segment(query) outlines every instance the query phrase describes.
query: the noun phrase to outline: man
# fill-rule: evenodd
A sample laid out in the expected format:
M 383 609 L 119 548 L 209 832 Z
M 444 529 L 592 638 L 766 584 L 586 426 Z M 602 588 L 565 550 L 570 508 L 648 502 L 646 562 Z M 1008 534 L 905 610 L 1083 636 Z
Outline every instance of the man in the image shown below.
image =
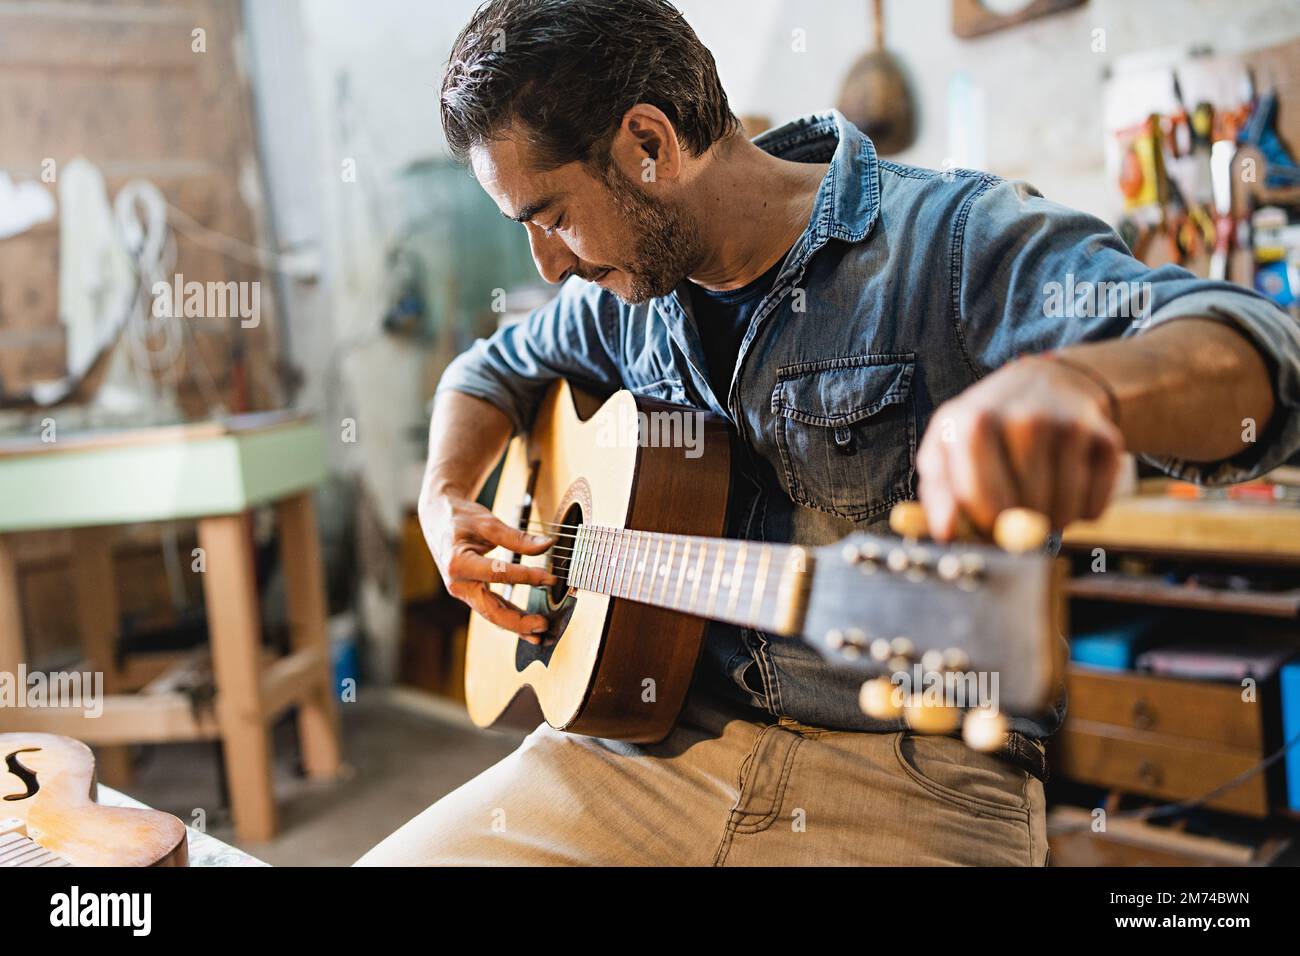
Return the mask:
M 892 504 L 919 495 L 936 536 L 948 538 L 960 516 L 987 531 L 1001 509 L 1020 504 L 1049 514 L 1055 528 L 1102 511 L 1125 449 L 1180 477 L 1207 482 L 1240 481 L 1277 466 L 1300 447 L 1300 335 L 1287 317 L 1253 293 L 1169 267 L 1148 271 L 1101 221 L 1045 201 L 1029 186 L 970 171 L 934 172 L 879 160 L 869 139 L 835 113 L 813 115 L 746 141 L 729 107 L 710 54 L 666 0 L 492 0 L 480 8 L 453 47 L 440 100 L 447 139 L 503 213 L 525 227 L 540 274 L 562 287 L 553 303 L 475 346 L 449 367 L 436 395 L 420 517 L 448 590 L 487 618 L 534 641 L 545 623 L 496 597 L 488 582 L 548 583 L 545 570 L 490 562 L 494 546 L 537 555 L 552 542 L 504 526 L 474 499 L 513 431 L 525 430 L 543 392 L 559 376 L 605 393 L 620 388 L 725 415 L 737 432 L 728 535 L 823 545 L 857 528 L 880 530 Z M 994 755 L 972 752 L 953 737 L 921 737 L 858 712 L 855 679 L 829 667 L 800 641 L 714 625 L 682 721 L 662 745 L 639 746 L 537 729 L 514 754 L 429 808 L 365 857 L 364 863 L 609 863 L 706 864 L 870 863 L 1043 865 L 1047 859 L 1040 746 L 1063 716 L 1014 722 L 1019 746 Z

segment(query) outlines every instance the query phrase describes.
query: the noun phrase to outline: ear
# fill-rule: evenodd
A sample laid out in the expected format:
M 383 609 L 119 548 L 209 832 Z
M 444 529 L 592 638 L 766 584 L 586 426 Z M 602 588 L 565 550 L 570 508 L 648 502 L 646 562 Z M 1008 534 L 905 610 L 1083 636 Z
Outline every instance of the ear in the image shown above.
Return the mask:
M 625 113 L 611 143 L 610 159 L 630 181 L 648 185 L 674 181 L 681 175 L 685 155 L 672 123 L 660 109 L 650 104 L 636 104 Z

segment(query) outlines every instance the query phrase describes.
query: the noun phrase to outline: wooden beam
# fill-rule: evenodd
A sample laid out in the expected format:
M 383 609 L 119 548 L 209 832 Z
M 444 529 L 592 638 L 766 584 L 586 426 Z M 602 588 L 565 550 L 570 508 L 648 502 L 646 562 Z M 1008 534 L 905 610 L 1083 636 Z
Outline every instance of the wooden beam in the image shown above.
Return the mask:
M 287 708 L 297 703 L 313 701 L 321 692 L 324 653 L 318 648 L 309 648 L 289 654 L 276 660 L 262 674 L 262 698 L 265 718 L 269 723 Z
M 219 738 L 219 729 L 213 714 L 195 717 L 188 697 L 178 693 L 164 695 L 104 695 L 102 715 L 95 717 L 87 716 L 83 708 L 61 707 L 39 708 L 31 707 L 7 708 L 4 712 L 4 730 L 14 732 L 35 732 L 61 734 L 98 746 L 132 743 L 158 743 Z
M 103 687 L 106 694 L 114 694 L 122 689 L 117 662 L 120 616 L 112 560 L 113 533 L 110 528 L 77 529 L 73 532 L 70 567 L 74 591 L 78 634 L 82 648 L 92 671 L 103 673 Z M 102 747 L 95 755 L 99 779 L 116 788 L 128 787 L 132 777 L 129 749 L 122 747 Z
M 241 841 L 268 841 L 276 832 L 276 808 L 273 795 L 271 747 L 262 698 L 260 639 L 261 635 L 252 548 L 244 513 L 201 519 L 198 524 L 198 539 L 206 560 L 203 581 L 217 689 L 217 707 L 235 827 Z
M 0 673 L 16 674 L 20 663 L 25 661 L 25 652 L 22 627 L 21 598 L 16 564 L 6 536 L 0 534 Z
M 311 778 L 324 779 L 335 777 L 341 765 L 338 719 L 329 645 L 324 578 L 312 491 L 305 491 L 276 502 L 292 646 L 302 665 L 311 669 L 300 676 L 308 690 L 299 698 L 298 727 L 304 765 Z

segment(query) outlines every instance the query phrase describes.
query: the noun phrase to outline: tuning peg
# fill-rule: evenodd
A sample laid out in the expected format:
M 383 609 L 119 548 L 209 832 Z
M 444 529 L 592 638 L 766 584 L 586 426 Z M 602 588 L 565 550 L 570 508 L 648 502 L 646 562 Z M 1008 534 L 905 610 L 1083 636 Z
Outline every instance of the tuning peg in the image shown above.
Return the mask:
M 1049 536 L 1051 529 L 1049 519 L 1041 513 L 1025 508 L 1010 508 L 1001 512 L 995 521 L 993 532 L 994 541 L 1004 550 L 1013 553 L 1023 553 L 1041 549 Z
M 871 573 L 876 571 L 881 559 L 882 551 L 881 547 L 875 541 L 866 541 L 859 545 L 847 541 L 841 548 L 841 559 L 847 564 L 859 566 L 864 573 Z
M 954 647 L 946 649 L 943 653 L 944 661 L 944 669 L 953 672 L 963 672 L 970 669 L 970 660 L 969 656 L 963 649 Z
M 890 512 L 889 525 L 892 532 L 902 538 L 915 540 L 928 536 L 928 522 L 923 507 L 919 501 L 905 501 L 894 505 Z
M 909 565 L 906 571 L 906 575 L 909 580 L 918 581 L 924 580 L 928 573 L 934 569 L 935 561 L 930 551 L 923 547 L 915 547 L 910 550 L 909 557 Z
M 886 564 L 890 571 L 896 574 L 903 574 L 911 581 L 921 581 L 936 564 L 930 551 L 921 547 L 906 548 L 902 547 L 895 547 L 890 550 L 886 559 Z
M 947 734 L 956 730 L 961 721 L 961 711 L 955 707 L 935 705 L 929 705 L 922 703 L 920 694 L 915 694 L 905 703 L 903 709 L 909 727 L 921 733 L 936 734 Z
M 856 659 L 870 647 L 866 634 L 862 630 L 855 628 L 842 629 L 834 629 L 827 631 L 824 637 L 824 643 L 833 650 L 838 650 L 845 658 Z
M 861 686 L 859 696 L 859 707 L 864 714 L 875 719 L 886 721 L 896 719 L 903 713 L 896 696 L 897 688 L 886 676 L 865 681 Z
M 894 505 L 890 512 L 889 523 L 891 531 L 897 536 L 911 540 L 917 540 L 929 536 L 928 520 L 923 507 L 919 501 L 905 501 Z M 959 513 L 954 526 L 953 540 L 969 541 L 979 538 L 966 516 Z
M 986 563 L 984 557 L 974 552 L 966 552 L 959 556 L 959 565 L 960 569 L 956 582 L 958 588 L 967 591 L 972 591 L 977 588 L 986 571 Z
M 936 672 L 944 670 L 945 660 L 945 656 L 943 652 L 937 649 L 931 648 L 923 653 L 920 660 L 920 664 L 924 672 Z
M 992 752 L 1002 747 L 1008 732 L 1008 721 L 998 710 L 992 708 L 982 707 L 968 712 L 963 720 L 962 731 L 963 740 L 972 749 L 984 752 Z

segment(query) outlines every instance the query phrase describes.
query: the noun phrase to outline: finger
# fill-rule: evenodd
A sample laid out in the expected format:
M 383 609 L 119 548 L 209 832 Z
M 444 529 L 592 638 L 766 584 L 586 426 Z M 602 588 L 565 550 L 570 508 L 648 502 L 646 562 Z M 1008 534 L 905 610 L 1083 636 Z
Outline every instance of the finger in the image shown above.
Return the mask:
M 1087 505 L 1092 476 L 1088 455 L 1091 439 L 1090 434 L 1072 429 L 1058 445 L 1058 452 L 1052 465 L 1055 470 L 1053 501 L 1050 516 L 1053 528 L 1062 529 L 1072 521 L 1082 516 Z
M 540 615 L 526 613 L 494 592 L 484 583 L 464 587 L 457 596 L 488 621 L 499 627 L 517 634 L 530 643 L 537 644 L 541 642 L 540 635 L 548 629 L 547 619 Z
M 503 547 L 513 552 L 531 555 L 541 554 L 555 543 L 556 537 L 551 535 L 528 533 L 508 525 L 489 512 L 481 516 L 474 526 L 475 533 L 485 541 Z
M 1016 499 L 1013 503 L 1047 515 L 1051 514 L 1053 494 L 1055 490 L 1052 465 L 1055 448 L 1056 429 L 1039 419 L 1009 423 L 1002 433 L 1008 462 L 1016 490 Z
M 966 444 L 955 449 L 948 457 L 948 471 L 951 487 L 959 509 L 983 532 L 990 531 L 999 513 L 1016 503 L 1016 488 L 1005 458 L 996 420 L 990 415 L 983 414 L 977 416 L 971 426 Z
M 946 444 L 935 442 L 924 446 L 918 456 L 917 466 L 920 477 L 918 492 L 925 513 L 930 535 L 938 541 L 949 541 L 955 533 L 958 514 L 958 507 L 949 482 Z
M 452 567 L 453 577 L 464 580 L 493 583 L 525 584 L 539 586 L 547 586 L 557 583 L 558 579 L 546 568 L 509 561 L 501 557 L 488 557 L 466 549 L 457 554 Z
M 1100 516 L 1108 504 L 1115 488 L 1122 456 L 1122 444 L 1117 432 L 1112 435 L 1094 435 L 1090 443 L 1087 457 L 1089 473 L 1091 477 L 1086 494 L 1086 503 L 1083 517 L 1091 520 Z

